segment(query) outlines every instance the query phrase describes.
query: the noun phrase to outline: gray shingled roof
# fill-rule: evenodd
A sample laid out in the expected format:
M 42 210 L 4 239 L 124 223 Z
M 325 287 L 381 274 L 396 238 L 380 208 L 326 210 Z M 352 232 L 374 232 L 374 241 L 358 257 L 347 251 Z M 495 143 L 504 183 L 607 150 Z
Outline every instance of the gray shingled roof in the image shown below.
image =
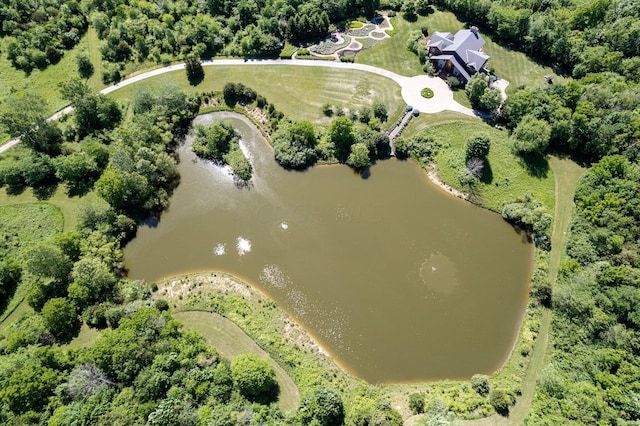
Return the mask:
M 471 77 L 468 73 L 465 68 L 458 60 L 454 55 L 449 54 L 447 55 L 437 55 L 431 56 L 431 58 L 429 59 L 436 60 L 448 60 L 452 62 L 460 74 L 468 81 L 472 78 Z
M 455 53 L 466 65 L 471 67 L 477 71 L 484 65 L 489 58 L 485 53 L 480 51 L 485 43 L 484 39 L 480 36 L 476 29 L 464 29 L 459 31 L 454 35 L 447 32 L 434 32 L 431 36 L 429 41 L 426 47 L 436 47 L 444 54 L 431 57 L 434 59 L 444 59 L 452 61 L 460 73 L 468 80 L 470 79 L 469 75 L 465 68 L 453 55 Z

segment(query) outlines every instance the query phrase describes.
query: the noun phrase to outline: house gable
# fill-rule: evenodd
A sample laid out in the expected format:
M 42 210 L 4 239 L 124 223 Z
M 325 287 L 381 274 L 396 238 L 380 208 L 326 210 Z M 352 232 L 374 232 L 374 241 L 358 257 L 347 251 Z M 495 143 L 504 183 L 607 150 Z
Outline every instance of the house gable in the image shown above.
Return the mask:
M 431 36 L 427 46 L 428 50 L 432 53 L 431 60 L 438 61 L 446 60 L 451 62 L 457 71 L 456 75 L 463 77 L 467 82 L 471 75 L 481 70 L 485 65 L 490 56 L 481 51 L 485 43 L 484 39 L 479 35 L 477 27 L 471 27 L 473 28 L 460 30 L 454 36 L 450 33 L 434 32 Z

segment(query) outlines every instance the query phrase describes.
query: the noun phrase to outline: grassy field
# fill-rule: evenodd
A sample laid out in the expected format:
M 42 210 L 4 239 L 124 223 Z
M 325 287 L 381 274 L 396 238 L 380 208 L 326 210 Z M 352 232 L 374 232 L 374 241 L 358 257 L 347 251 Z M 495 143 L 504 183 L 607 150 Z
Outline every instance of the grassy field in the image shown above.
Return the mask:
M 47 202 L 56 206 L 62 212 L 64 229 L 69 230 L 75 227 L 77 219 L 77 209 L 80 204 L 85 203 L 91 203 L 97 199 L 97 195 L 93 192 L 88 193 L 82 197 L 70 197 L 66 194 L 63 186 L 58 186 L 55 191 L 47 200 Z M 15 205 L 37 202 L 40 199 L 34 194 L 32 189 L 28 188 L 23 192 L 17 195 L 9 194 L 4 189 L 0 189 L 0 209 L 2 206 Z
M 284 66 L 279 65 L 275 66 L 264 65 L 248 66 L 237 66 L 215 66 L 205 67 L 205 79 L 196 87 L 190 86 L 183 71 L 177 71 L 149 79 L 132 86 L 125 87 L 113 93 L 115 99 L 123 100 L 130 99 L 135 91 L 142 87 L 158 89 L 174 83 L 187 92 L 220 91 L 227 82 L 240 82 L 252 88 L 286 115 L 297 120 L 308 120 L 318 124 L 327 125 L 332 119 L 323 115 L 321 106 L 326 102 L 336 105 L 348 106 L 354 108 L 372 104 L 374 100 L 381 100 L 387 105 L 390 124 L 403 112 L 404 104 L 400 92 L 400 87 L 390 79 L 373 74 L 354 70 L 347 71 L 316 67 Z
M 528 192 L 544 203 L 550 213 L 554 209 L 554 187 L 553 174 L 546 159 L 541 161 L 533 167 L 527 166 L 523 160 L 512 152 L 510 139 L 507 132 L 493 128 L 476 119 L 455 119 L 445 120 L 441 118 L 438 124 L 428 124 L 429 117 L 422 119 L 422 114 L 420 118 L 413 120 L 403 135 L 409 135 L 422 130 L 432 135 L 443 145 L 436 157 L 435 161 L 441 181 L 453 187 L 460 188 L 458 177 L 465 168 L 465 143 L 469 137 L 480 134 L 487 134 L 492 142 L 488 161 L 482 178 L 472 191 L 462 189 L 466 192 L 470 192 L 479 204 L 489 209 L 500 212 L 504 203 L 519 197 Z
M 28 76 L 22 71 L 15 69 L 5 55 L 0 53 L 0 101 L 14 91 L 21 92 L 26 92 L 42 96 L 47 102 L 49 112 L 52 113 L 66 106 L 67 102 L 63 100 L 59 92 L 58 83 L 77 75 L 77 69 L 76 58 L 78 54 L 87 48 L 87 36 L 85 35 L 74 49 L 65 52 L 64 56 L 57 65 L 48 67 L 42 71 L 35 69 Z M 3 53 L 6 51 L 2 49 Z
M 0 244 L 0 252 L 4 255 L 11 253 L 20 254 L 32 241 L 42 241 L 47 239 L 62 231 L 63 225 L 63 217 L 62 213 L 58 207 L 50 203 L 40 202 L 26 203 L 0 206 L 0 229 L 4 237 Z
M 61 346 L 62 349 L 77 349 L 87 347 L 93 344 L 95 340 L 99 335 L 100 331 L 94 328 L 90 328 L 83 322 L 79 334 L 72 341 L 67 344 Z
M 231 360 L 239 355 L 249 353 L 268 358 L 274 369 L 280 390 L 278 400 L 279 407 L 285 412 L 291 411 L 299 406 L 300 398 L 297 386 L 283 368 L 275 361 L 234 323 L 218 314 L 199 311 L 191 311 L 187 312 L 177 312 L 172 315 L 188 329 L 199 332 L 208 344 L 214 346 L 221 355 Z
M 25 249 L 35 242 L 46 241 L 63 230 L 63 215 L 59 208 L 51 203 L 37 202 L 29 202 L 20 204 L 0 205 L 0 258 L 11 257 L 19 261 Z M 26 291 L 26 284 L 19 284 L 10 300 L 0 300 L 0 321 L 3 321 L 13 313 L 23 301 Z
M 99 45 L 100 41 L 96 31 L 93 27 L 89 27 L 86 37 L 86 51 L 89 56 L 90 60 L 94 67 L 94 73 L 88 80 L 89 86 L 96 90 L 101 90 L 104 86 L 101 79 L 101 74 L 103 70 L 101 54 L 99 50 Z
M 556 204 L 552 237 L 552 248 L 549 260 L 549 275 L 552 285 L 555 285 L 558 267 L 564 254 L 566 238 L 574 208 L 573 201 L 576 186 L 579 179 L 586 170 L 567 158 L 550 157 L 549 163 L 555 177 L 555 186 Z M 463 426 L 519 426 L 523 424 L 530 410 L 535 391 L 538 373 L 545 365 L 548 348 L 551 323 L 551 310 L 543 307 L 538 334 L 522 386 L 522 394 L 516 399 L 516 403 L 509 413 L 508 417 L 496 415 L 477 420 L 462 422 Z

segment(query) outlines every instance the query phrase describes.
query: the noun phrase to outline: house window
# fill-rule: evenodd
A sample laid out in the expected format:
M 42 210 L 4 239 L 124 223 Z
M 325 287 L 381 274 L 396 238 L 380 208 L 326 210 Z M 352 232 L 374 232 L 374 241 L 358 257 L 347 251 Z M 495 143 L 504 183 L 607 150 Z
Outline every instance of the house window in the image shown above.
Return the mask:
M 438 66 L 439 68 L 443 68 L 445 64 L 444 60 L 438 60 Z

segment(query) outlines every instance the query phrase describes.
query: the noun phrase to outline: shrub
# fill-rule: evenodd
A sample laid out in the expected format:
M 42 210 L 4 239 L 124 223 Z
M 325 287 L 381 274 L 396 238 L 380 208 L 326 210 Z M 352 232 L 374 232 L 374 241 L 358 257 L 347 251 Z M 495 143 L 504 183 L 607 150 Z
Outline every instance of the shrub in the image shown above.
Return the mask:
M 378 118 L 383 122 L 387 121 L 388 117 L 387 107 L 386 106 L 382 101 L 378 100 L 377 100 L 373 102 L 373 111 L 374 117 Z
M 448 77 L 446 81 L 450 88 L 454 89 L 454 90 L 460 87 L 460 82 L 457 77 L 451 76 L 449 77 Z
M 420 414 L 424 413 L 425 405 L 425 399 L 423 394 L 419 393 L 412 393 L 409 397 L 409 408 L 413 414 Z
M 372 112 L 371 108 L 367 106 L 363 106 L 359 111 L 358 113 L 359 121 L 365 124 L 370 122 L 372 116 Z
M 489 154 L 491 143 L 490 139 L 484 135 L 474 136 L 470 138 L 466 141 L 465 148 L 466 159 L 474 158 L 486 158 Z
M 427 99 L 429 99 L 433 98 L 434 94 L 433 90 L 429 88 L 424 88 L 421 92 L 421 96 Z
M 332 390 L 321 387 L 317 387 L 312 394 L 302 400 L 299 412 L 301 424 L 314 424 L 323 426 L 338 425 L 343 424 L 344 418 L 344 410 L 343 403 L 339 395 Z
M 485 375 L 480 374 L 472 375 L 471 382 L 472 389 L 481 395 L 485 395 L 490 392 L 490 387 L 488 377 Z
M 169 309 L 169 305 L 166 299 L 158 299 L 154 302 L 154 306 L 160 311 L 166 311 Z
M 489 401 L 496 411 L 501 414 L 504 415 L 508 413 L 510 404 L 511 402 L 508 396 L 503 390 L 495 389 L 490 392 L 489 397 Z

